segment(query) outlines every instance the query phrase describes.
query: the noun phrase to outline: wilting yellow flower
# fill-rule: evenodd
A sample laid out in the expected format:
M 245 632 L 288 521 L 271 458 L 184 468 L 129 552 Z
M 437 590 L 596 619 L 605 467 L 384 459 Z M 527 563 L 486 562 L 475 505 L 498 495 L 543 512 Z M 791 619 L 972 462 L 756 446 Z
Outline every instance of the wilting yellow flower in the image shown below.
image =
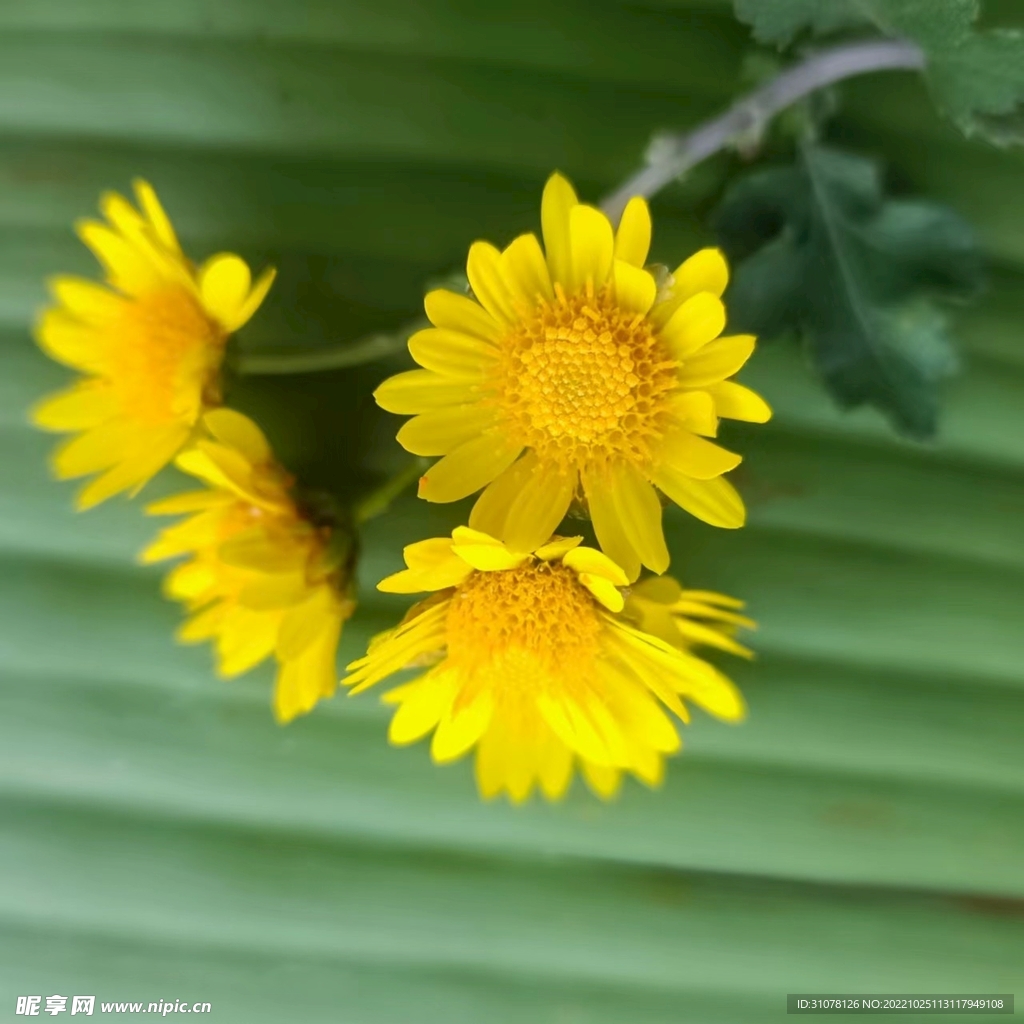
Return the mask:
M 146 511 L 155 514 L 191 513 L 187 519 L 165 529 L 140 557 L 147 563 L 185 554 L 191 556 L 168 574 L 164 590 L 193 613 L 177 634 L 182 642 L 214 641 L 220 675 L 234 677 L 274 654 L 279 666 L 273 704 L 276 718 L 283 723 L 311 710 L 320 698 L 332 696 L 337 686 L 336 651 L 343 623 L 352 614 L 352 549 L 347 536 L 312 520 L 291 494 L 291 479 L 274 459 L 264 435 L 251 420 L 237 412 L 223 408 L 206 413 L 203 422 L 210 435 L 177 456 L 176 466 L 207 484 L 205 488 L 153 503 Z
M 660 574 L 669 565 L 657 490 L 713 526 L 741 527 L 746 514 L 738 493 L 721 475 L 738 465 L 740 457 L 704 439 L 716 435 L 719 416 L 761 422 L 771 417 L 767 404 L 752 391 L 730 380 L 754 351 L 752 336 L 719 337 L 727 319 L 721 299 L 729 274 L 719 250 L 703 249 L 662 280 L 645 266 L 652 230 L 647 204 L 641 197 L 630 200 L 616 232 L 603 212 L 579 202 L 569 182 L 555 173 L 544 188 L 541 216 L 546 256 L 534 234 L 520 235 L 503 252 L 483 241 L 471 246 L 466 270 L 475 299 L 438 289 L 426 295 L 425 310 L 433 326 L 410 338 L 409 350 L 422 368 L 390 377 L 376 392 L 377 403 L 390 412 L 416 415 L 399 430 L 398 439 L 408 451 L 425 456 L 444 455 L 421 479 L 419 495 L 429 501 L 452 502 L 484 488 L 468 524 L 504 540 L 516 550 L 533 550 L 555 530 L 575 497 L 585 498 L 601 548 L 635 580 L 642 563 Z
M 73 386 L 42 401 L 32 412 L 35 424 L 49 430 L 79 434 L 58 448 L 53 459 L 54 473 L 63 479 L 101 473 L 77 495 L 78 508 L 88 508 L 122 491 L 136 491 L 174 457 L 189 439 L 204 410 L 220 403 L 218 374 L 228 336 L 246 322 L 260 305 L 273 280 L 274 270 L 266 270 L 253 285 L 248 265 L 236 255 L 220 253 L 197 268 L 184 256 L 172 226 L 152 188 L 143 180 L 134 183 L 139 210 L 118 194 L 106 193 L 100 206 L 108 222 L 84 221 L 77 226 L 78 234 L 104 266 L 108 288 L 76 277 L 59 277 L 50 282 L 57 306 L 46 311 L 37 328 L 38 343 L 49 356 L 88 375 Z
M 405 667 L 432 666 L 420 677 L 385 694 L 385 701 L 398 705 L 388 735 L 393 744 L 409 744 L 433 731 L 431 754 L 437 763 L 455 760 L 475 746 L 477 783 L 485 798 L 506 791 L 514 802 L 526 800 L 536 784 L 550 800 L 565 794 L 577 758 L 590 787 L 605 798 L 615 793 L 624 770 L 655 786 L 662 778 L 664 756 L 680 748 L 678 733 L 665 709 L 688 722 L 683 697 L 732 722 L 744 714 L 742 698 L 732 683 L 713 666 L 689 652 L 690 643 L 708 643 L 746 654 L 728 635 L 733 626 L 750 622 L 718 609 L 735 603 L 719 595 L 683 591 L 670 579 L 657 580 L 654 592 L 639 588 L 624 598 L 625 572 L 600 551 L 580 545 L 581 537 L 553 538 L 530 553 L 518 553 L 484 533 L 460 526 L 450 537 L 423 541 L 404 548 L 407 569 L 382 580 L 378 589 L 394 593 L 436 592 L 412 608 L 398 627 L 373 639 L 366 656 L 349 665 L 345 683 L 358 693 Z M 664 636 L 647 629 L 649 620 Z

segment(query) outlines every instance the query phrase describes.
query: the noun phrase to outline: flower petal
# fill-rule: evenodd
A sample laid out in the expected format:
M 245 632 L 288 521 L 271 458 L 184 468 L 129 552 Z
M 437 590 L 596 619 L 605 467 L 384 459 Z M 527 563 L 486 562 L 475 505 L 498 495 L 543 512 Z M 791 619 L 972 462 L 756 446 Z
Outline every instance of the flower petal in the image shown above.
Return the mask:
M 726 418 L 759 423 L 767 422 L 772 417 L 772 410 L 766 401 L 754 391 L 733 381 L 723 381 L 709 387 L 708 392 L 714 401 L 717 414 Z
M 613 270 L 617 305 L 630 312 L 647 314 L 656 299 L 657 287 L 653 275 L 616 257 Z
M 673 416 L 695 433 L 711 437 L 716 436 L 718 429 L 718 417 L 715 403 L 708 391 L 694 390 L 696 391 L 679 391 L 671 397 L 669 406 Z
M 513 323 L 517 318 L 512 299 L 505 282 L 500 251 L 488 242 L 479 241 L 472 244 L 469 251 L 467 263 L 467 276 L 474 295 L 487 312 L 498 322 L 507 325 Z
M 573 290 L 591 284 L 596 291 L 608 281 L 614 257 L 614 237 L 611 224 L 606 215 L 594 207 L 578 204 L 571 209 L 569 218 L 571 242 Z
M 165 282 L 158 266 L 144 256 L 120 234 L 98 221 L 84 221 L 77 225 L 78 236 L 93 252 L 104 268 L 108 281 L 117 289 L 129 295 L 135 295 L 158 288 Z
M 427 328 L 414 333 L 408 340 L 408 348 L 415 361 L 425 368 L 458 380 L 471 381 L 479 380 L 493 367 L 498 354 L 494 346 L 471 335 L 447 329 Z
M 585 573 L 604 578 L 615 586 L 622 587 L 628 586 L 630 581 L 625 572 L 607 555 L 602 552 L 587 546 L 578 547 L 574 546 L 561 558 L 564 564 L 578 573 Z
M 533 310 L 540 301 L 550 301 L 555 297 L 550 276 L 541 246 L 533 233 L 518 236 L 501 254 L 501 273 L 516 312 Z
M 35 332 L 37 343 L 44 352 L 58 362 L 76 369 L 91 373 L 103 373 L 106 367 L 102 337 L 96 328 L 72 317 L 62 309 L 48 309 L 41 318 Z
M 595 533 L 602 549 L 613 561 L 621 567 L 630 581 L 634 580 L 639 576 L 641 563 L 639 556 L 627 537 L 613 500 L 613 484 L 608 475 L 591 469 L 581 474 L 582 483 Z
M 536 557 L 544 561 L 556 561 L 563 560 L 566 554 L 582 543 L 582 536 L 574 536 L 572 537 L 559 537 L 536 549 L 534 553 Z
M 622 611 L 624 604 L 623 594 L 607 578 L 587 573 L 581 573 L 577 576 L 581 584 L 592 593 L 603 606 L 616 613 Z
M 506 329 L 497 321 L 477 302 L 467 296 L 458 294 L 445 289 L 436 289 L 426 294 L 424 301 L 424 307 L 428 318 L 435 327 L 458 332 L 486 341 L 498 341 Z
M 674 272 L 674 294 L 683 301 L 700 292 L 709 292 L 715 296 L 720 297 L 726 289 L 729 279 L 729 271 L 727 262 L 721 250 L 716 248 L 704 248 L 685 260 Z
M 547 262 L 552 281 L 561 284 L 567 291 L 572 289 L 573 274 L 570 223 L 570 210 L 578 204 L 577 196 L 568 180 L 557 172 L 549 177 L 544 189 L 541 206 L 541 223 Z
M 648 203 L 643 197 L 635 196 L 629 200 L 622 214 L 615 237 L 615 258 L 641 269 L 646 263 L 652 236 L 652 223 Z
M 746 362 L 754 351 L 756 339 L 748 334 L 720 338 L 707 344 L 694 355 L 685 360 L 679 372 L 679 382 L 687 388 L 699 388 L 718 383 L 736 373 Z
M 742 461 L 742 457 L 704 439 L 683 428 L 670 431 L 661 441 L 657 451 L 657 459 L 674 471 L 697 480 L 710 480 L 732 470 Z
M 260 465 L 268 463 L 272 460 L 271 448 L 264 434 L 253 420 L 241 413 L 227 408 L 220 408 L 209 411 L 204 417 L 204 424 L 217 440 L 239 452 L 253 465 Z
M 513 463 L 522 451 L 522 446 L 507 439 L 486 434 L 473 439 L 455 449 L 438 462 L 420 478 L 418 496 L 430 502 L 451 502 L 466 497 L 488 484 Z
M 428 673 L 412 683 L 388 692 L 381 698 L 387 703 L 400 703 L 389 725 L 388 739 L 391 744 L 398 746 L 407 745 L 418 741 L 434 729 L 451 704 L 459 686 L 457 678 L 452 671 L 436 670 Z
M 501 537 L 504 533 L 509 511 L 517 496 L 537 469 L 538 460 L 534 453 L 530 452 L 507 468 L 490 483 L 479 496 L 470 513 L 469 526 L 495 537 Z
M 418 369 L 399 373 L 383 381 L 372 394 L 379 406 L 389 412 L 401 415 L 413 415 L 437 410 L 453 405 L 461 405 L 472 401 L 479 395 L 478 386 L 469 380 L 455 380 L 426 369 Z
M 719 336 L 724 328 L 726 321 L 725 307 L 719 298 L 708 292 L 700 292 L 684 302 L 661 329 L 660 334 L 676 359 L 685 359 Z
M 626 537 L 644 565 L 659 574 L 667 569 L 670 561 L 662 526 L 662 507 L 654 488 L 632 463 L 623 463 L 615 470 L 615 486 L 612 493 L 613 501 Z
M 407 451 L 420 456 L 444 455 L 494 425 L 497 415 L 496 408 L 476 403 L 451 407 L 419 415 L 406 422 L 397 433 L 396 439 Z
M 43 429 L 60 432 L 84 430 L 110 419 L 117 411 L 118 406 L 115 392 L 104 382 L 86 379 L 70 388 L 45 398 L 32 409 L 31 417 L 34 424 Z
M 434 734 L 431 746 L 431 758 L 437 764 L 449 763 L 462 756 L 476 744 L 490 723 L 494 709 L 494 699 L 490 690 L 484 689 L 466 706 L 458 707 L 458 699 L 442 717 Z
M 177 255 L 181 256 L 181 248 L 171 222 L 150 183 L 138 177 L 132 183 L 140 209 L 142 210 L 153 232 L 160 242 L 171 252 Z
M 575 471 L 566 472 L 553 465 L 538 464 L 523 482 L 509 506 L 501 536 L 513 551 L 531 552 L 550 539 L 565 515 L 575 493 L 578 476 Z
M 59 276 L 50 280 L 49 286 L 54 297 L 77 321 L 94 326 L 105 326 L 122 315 L 126 307 L 126 300 L 115 292 L 106 287 L 91 281 L 71 276 Z
M 742 499 L 731 483 L 723 477 L 702 481 L 696 480 L 679 472 L 672 467 L 664 464 L 656 468 L 653 477 L 653 483 L 678 505 L 698 518 L 714 526 L 731 529 L 740 528 L 745 524 L 746 513 Z

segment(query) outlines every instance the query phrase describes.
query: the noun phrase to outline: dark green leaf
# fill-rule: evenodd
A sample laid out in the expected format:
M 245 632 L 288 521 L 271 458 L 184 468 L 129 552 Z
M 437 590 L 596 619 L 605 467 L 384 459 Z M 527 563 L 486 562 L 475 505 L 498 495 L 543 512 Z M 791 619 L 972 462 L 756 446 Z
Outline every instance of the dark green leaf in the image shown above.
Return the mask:
M 1024 32 L 1006 29 L 976 30 L 974 26 L 980 11 L 978 0 L 778 0 L 768 3 L 751 0 L 735 0 L 737 15 L 752 26 L 758 40 L 785 45 L 804 29 L 820 34 L 859 24 L 871 25 L 889 35 L 912 39 L 922 47 L 927 57 L 926 75 L 936 103 L 967 135 L 978 134 L 999 145 L 1024 142 L 1024 123 L 1021 118 L 1024 101 Z
M 801 333 L 816 368 L 835 398 L 846 407 L 870 402 L 888 414 L 900 430 L 920 439 L 934 434 L 938 411 L 938 384 L 957 368 L 944 317 L 929 296 L 963 297 L 980 285 L 980 257 L 970 228 L 952 212 L 932 203 L 884 198 L 877 164 L 833 149 L 803 146 L 797 165 L 756 172 L 729 189 L 717 217 L 717 229 L 724 248 L 739 264 L 728 296 L 733 327 L 770 338 L 791 329 Z

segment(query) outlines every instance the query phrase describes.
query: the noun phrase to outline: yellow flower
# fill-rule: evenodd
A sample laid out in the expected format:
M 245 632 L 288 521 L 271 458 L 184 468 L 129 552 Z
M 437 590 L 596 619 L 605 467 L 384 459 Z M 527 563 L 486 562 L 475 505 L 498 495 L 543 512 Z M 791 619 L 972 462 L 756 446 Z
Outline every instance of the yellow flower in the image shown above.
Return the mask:
M 624 597 L 625 572 L 600 551 L 580 545 L 581 537 L 552 538 L 531 553 L 519 553 L 484 533 L 460 526 L 450 537 L 423 541 L 404 548 L 407 569 L 382 580 L 378 589 L 394 593 L 436 592 L 412 608 L 398 627 L 373 639 L 366 656 L 349 665 L 346 682 L 356 694 L 405 667 L 431 665 L 422 676 L 385 694 L 384 701 L 399 705 L 388 730 L 391 743 L 407 745 L 433 732 L 431 752 L 436 763 L 450 762 L 476 747 L 476 773 L 481 794 L 488 798 L 505 791 L 515 803 L 527 799 L 536 784 L 550 800 L 565 793 L 577 758 L 590 787 L 605 798 L 615 793 L 624 770 L 655 786 L 663 776 L 664 756 L 680 749 L 679 735 L 665 709 L 688 722 L 685 697 L 723 720 L 736 721 L 744 715 L 742 698 L 732 683 L 713 666 L 688 652 L 690 642 L 711 643 L 734 650 L 734 642 L 712 624 L 698 625 L 695 637 L 690 614 L 716 621 L 726 597 L 681 591 L 671 579 L 656 582 L 674 586 L 672 606 L 659 603 L 663 593 Z M 680 633 L 662 638 L 637 624 L 650 607 L 666 612 L 668 625 L 677 624 Z
M 177 634 L 182 642 L 214 641 L 219 672 L 224 678 L 239 675 L 273 654 L 279 664 L 273 705 L 276 718 L 283 723 L 311 710 L 320 698 L 332 696 L 337 686 L 336 652 L 342 626 L 355 608 L 351 595 L 351 547 L 344 546 L 345 535 L 312 521 L 291 495 L 291 480 L 274 459 L 264 435 L 251 420 L 237 412 L 223 408 L 206 413 L 203 422 L 211 437 L 198 440 L 177 458 L 176 466 L 206 483 L 206 488 L 154 503 L 146 510 L 152 514 L 190 513 L 188 518 L 164 530 L 140 557 L 147 563 L 185 554 L 191 556 L 166 576 L 165 591 L 193 613 Z
M 533 233 L 519 236 L 503 252 L 483 241 L 471 246 L 466 270 L 475 299 L 438 289 L 426 295 L 425 308 L 433 327 L 414 334 L 408 349 L 422 368 L 388 378 L 374 395 L 385 410 L 415 416 L 399 430 L 398 441 L 415 455 L 445 456 L 422 477 L 419 495 L 429 501 L 454 502 L 483 488 L 468 525 L 504 540 L 515 550 L 532 550 L 555 530 L 576 497 L 586 501 L 601 548 L 635 580 L 642 563 L 660 574 L 669 566 L 657 489 L 697 517 L 719 527 L 738 528 L 746 516 L 741 498 L 722 475 L 740 463 L 740 457 L 711 443 L 721 417 L 764 422 L 771 411 L 757 394 L 730 380 L 751 355 L 756 340 L 750 336 L 719 337 L 727 320 L 721 299 L 729 274 L 719 250 L 702 249 L 662 281 L 645 267 L 652 230 L 647 204 L 641 197 L 630 200 L 616 233 L 605 214 L 579 202 L 569 182 L 555 173 L 544 188 L 541 216 L 546 255 Z
M 89 508 L 122 491 L 136 491 L 184 448 L 204 410 L 220 403 L 218 374 L 228 336 L 246 322 L 260 305 L 275 276 L 267 269 L 253 285 L 248 265 L 235 254 L 213 255 L 198 269 L 184 256 L 170 222 L 150 185 L 138 180 L 134 184 L 139 210 L 118 194 L 106 193 L 100 206 L 108 222 L 84 221 L 77 226 L 78 234 L 104 266 L 108 288 L 76 277 L 57 277 L 50 286 L 58 305 L 44 312 L 36 334 L 41 348 L 53 358 L 87 375 L 75 385 L 42 401 L 33 411 L 34 423 L 45 429 L 79 435 L 59 447 L 53 458 L 54 473 L 61 479 L 100 474 L 77 495 L 78 508 Z

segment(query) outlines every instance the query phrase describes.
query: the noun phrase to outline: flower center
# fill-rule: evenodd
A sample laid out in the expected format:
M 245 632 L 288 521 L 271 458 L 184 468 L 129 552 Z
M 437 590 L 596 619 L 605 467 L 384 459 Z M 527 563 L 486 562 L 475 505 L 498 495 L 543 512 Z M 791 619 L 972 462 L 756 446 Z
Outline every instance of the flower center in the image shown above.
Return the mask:
M 501 680 L 517 688 L 535 688 L 543 682 L 537 674 L 575 675 L 588 669 L 597 651 L 602 624 L 594 597 L 580 584 L 575 572 L 560 564 L 537 561 L 507 571 L 475 572 L 453 593 L 447 619 L 448 659 L 466 670 L 506 668 L 499 673 Z
M 118 392 L 122 409 L 126 414 L 143 423 L 195 422 L 205 405 L 216 404 L 217 373 L 223 354 L 226 337 L 224 331 L 207 316 L 194 296 L 181 286 L 171 286 L 144 294 L 124 304 L 124 312 L 111 331 L 111 382 Z
M 596 293 L 590 288 L 568 298 L 558 285 L 556 300 L 541 304 L 530 317 L 517 324 L 503 340 L 495 391 L 507 417 L 510 429 L 526 447 L 568 469 L 623 458 L 640 463 L 649 462 L 651 441 L 663 432 L 668 396 L 676 385 L 677 364 L 644 316 L 618 308 L 608 287 Z

